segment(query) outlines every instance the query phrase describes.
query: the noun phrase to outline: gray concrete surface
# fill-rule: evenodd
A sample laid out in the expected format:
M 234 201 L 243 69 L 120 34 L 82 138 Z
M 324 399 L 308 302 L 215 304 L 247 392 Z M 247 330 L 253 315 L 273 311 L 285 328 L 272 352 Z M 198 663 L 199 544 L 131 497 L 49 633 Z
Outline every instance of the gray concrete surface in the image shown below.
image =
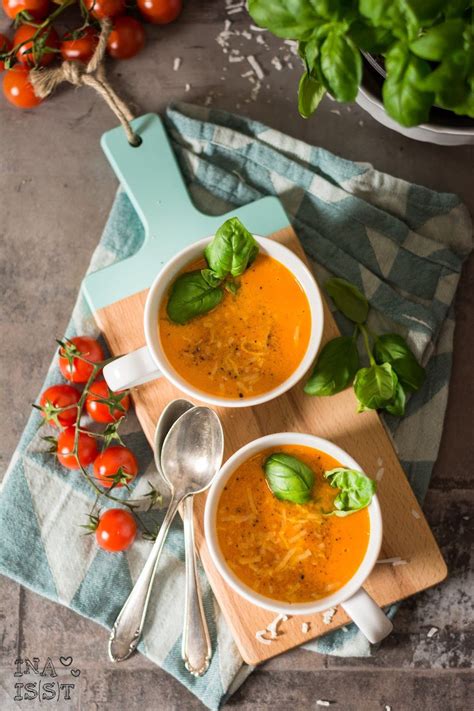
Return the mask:
M 1 295 L 0 335 L 2 411 L 0 447 L 1 469 L 5 470 L 51 358 L 55 337 L 63 333 L 82 277 L 102 229 L 116 189 L 116 181 L 99 147 L 99 136 L 116 122 L 103 102 L 88 90 L 64 89 L 33 113 L 15 111 L 1 101 L 0 165 Z M 228 703 L 228 708 L 282 711 L 290 706 L 297 711 L 316 708 L 316 699 L 332 699 L 335 710 L 374 711 L 388 705 L 395 711 L 423 708 L 433 711 L 465 711 L 472 703 L 471 649 L 473 632 L 470 599 L 468 522 L 461 517 L 472 516 L 472 435 L 474 388 L 471 359 L 474 346 L 474 259 L 465 268 L 456 303 L 457 321 L 453 377 L 441 451 L 425 506 L 426 514 L 446 557 L 451 574 L 447 582 L 404 603 L 395 621 L 395 631 L 371 660 L 324 658 L 298 649 L 268 663 L 254 673 Z M 165 28 L 150 28 L 148 46 L 139 57 L 110 69 L 116 88 L 132 102 L 137 112 L 161 111 L 170 100 L 181 99 L 202 103 L 210 96 L 215 106 L 240 112 L 351 159 L 372 162 L 380 169 L 439 190 L 457 192 L 474 212 L 473 178 L 474 148 L 446 148 L 413 142 L 383 128 L 355 106 L 339 107 L 326 99 L 313 121 L 299 119 L 294 102 L 298 74 L 297 63 L 278 72 L 269 61 L 275 54 L 283 59 L 288 50 L 269 37 L 269 49 L 243 36 L 233 38 L 233 46 L 256 56 L 267 75 L 257 103 L 250 100 L 251 84 L 240 76 L 248 70 L 246 61 L 229 64 L 215 38 L 225 24 L 224 2 L 189 0 L 180 22 Z M 80 670 L 81 709 L 146 710 L 202 709 L 202 705 L 170 677 L 139 656 L 118 669 L 106 660 L 106 632 L 92 623 L 17 586 L 10 580 L 0 579 L 0 605 L 1 673 L 9 689 L 16 656 L 72 655 Z M 243 12 L 232 15 L 234 29 L 247 29 L 250 21 Z M 173 58 L 180 56 L 183 61 L 178 72 L 172 71 Z M 428 640 L 427 631 L 434 624 L 441 632 Z

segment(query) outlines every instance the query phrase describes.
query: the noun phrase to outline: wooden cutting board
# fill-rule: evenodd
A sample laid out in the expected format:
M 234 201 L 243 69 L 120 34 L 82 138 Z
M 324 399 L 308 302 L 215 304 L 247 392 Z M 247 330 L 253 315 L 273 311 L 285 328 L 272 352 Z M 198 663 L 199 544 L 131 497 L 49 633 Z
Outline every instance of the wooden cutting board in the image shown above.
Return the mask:
M 265 405 L 247 409 L 217 409 L 224 428 L 227 458 L 244 444 L 262 435 L 283 431 L 307 432 L 330 439 L 350 453 L 369 475 L 377 480 L 384 527 L 382 558 L 400 557 L 402 565 L 379 564 L 364 586 L 379 604 L 385 606 L 439 583 L 446 577 L 447 569 L 437 545 L 398 460 L 389 436 L 375 411 L 357 415 L 355 398 L 351 389 L 329 398 L 312 398 L 304 394 L 301 382 L 285 395 Z M 212 233 L 227 216 L 210 217 L 198 212 L 190 201 L 160 121 L 155 115 L 149 115 L 136 120 L 135 127 L 148 151 L 129 147 L 120 128 L 105 134 L 103 144 L 108 158 L 144 222 L 146 235 L 144 245 L 134 257 L 90 275 L 85 282 L 85 293 L 112 353 L 118 355 L 144 345 L 143 310 L 149 285 L 162 264 L 186 244 Z M 268 646 L 256 640 L 255 633 L 268 625 L 276 615 L 252 605 L 230 590 L 212 564 L 204 539 L 203 526 L 204 495 L 196 501 L 196 539 L 202 561 L 214 592 L 233 633 L 237 645 L 245 661 L 256 664 L 347 623 L 349 618 L 339 608 L 328 625 L 321 614 L 291 618 L 280 626 L 281 635 Z M 265 198 L 230 213 L 239 216 L 250 230 L 276 239 L 305 259 L 302 248 L 278 200 Z M 133 398 L 138 418 L 150 443 L 161 411 L 168 401 L 183 395 L 165 380 L 161 379 L 135 389 Z M 323 343 L 340 333 L 326 304 Z M 302 633 L 302 622 L 309 622 L 309 632 Z

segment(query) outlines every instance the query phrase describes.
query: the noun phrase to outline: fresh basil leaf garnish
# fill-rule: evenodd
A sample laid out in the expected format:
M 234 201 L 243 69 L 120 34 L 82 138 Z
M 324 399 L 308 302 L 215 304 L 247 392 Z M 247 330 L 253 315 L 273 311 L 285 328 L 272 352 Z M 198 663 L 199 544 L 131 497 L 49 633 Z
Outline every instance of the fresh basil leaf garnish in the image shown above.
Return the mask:
M 367 318 L 369 307 L 368 301 L 359 289 L 349 282 L 342 278 L 332 277 L 323 285 L 333 300 L 337 308 L 349 319 L 354 322 L 359 324 L 364 323 Z
M 332 487 L 341 489 L 334 501 L 335 510 L 326 515 L 335 515 L 340 517 L 349 515 L 366 507 L 370 504 L 372 498 L 376 491 L 376 483 L 362 472 L 347 468 L 339 467 L 325 472 L 324 476 Z
M 357 347 L 354 337 L 340 336 L 330 341 L 324 346 L 319 355 L 310 378 L 304 388 L 306 394 L 318 396 L 330 396 L 342 391 L 351 384 L 360 365 Z
M 207 268 L 201 270 L 201 274 L 204 279 L 208 285 L 212 287 L 216 287 L 220 285 L 222 281 L 211 269 Z
M 300 79 L 298 90 L 298 108 L 300 115 L 304 118 L 309 118 L 315 111 L 323 97 L 326 91 L 326 89 L 323 84 L 310 73 L 305 72 Z
M 311 492 L 314 482 L 314 473 L 306 464 L 294 456 L 281 452 L 277 452 L 270 455 L 264 463 L 263 467 L 267 483 L 270 489 L 277 499 L 294 503 L 301 504 L 307 503 L 311 497 Z
M 208 312 L 217 306 L 223 298 L 223 289 L 219 286 L 210 286 L 203 276 L 200 269 L 182 274 L 175 281 L 172 285 L 167 305 L 167 314 L 171 321 L 181 324 L 187 323 L 190 319 Z
M 405 412 L 406 395 L 402 385 L 398 381 L 395 394 L 393 399 L 383 407 L 386 411 L 395 416 L 403 416 Z
M 377 363 L 389 363 L 395 372 L 401 385 L 406 389 L 413 391 L 418 390 L 424 382 L 426 375 L 425 369 L 419 364 L 404 338 L 398 334 L 385 334 L 375 338 L 374 349 L 374 356 Z
M 359 404 L 358 411 L 361 412 L 367 410 L 379 409 L 385 407 L 395 397 L 398 379 L 396 374 L 389 363 L 384 363 L 380 365 L 375 364 L 368 367 L 360 369 L 357 373 L 354 380 L 354 390 Z
M 205 256 L 209 267 L 218 279 L 223 279 L 228 276 L 239 277 L 255 259 L 259 250 L 258 244 L 251 233 L 245 228 L 238 218 L 234 217 L 227 220 L 217 231 L 213 239 L 205 249 Z

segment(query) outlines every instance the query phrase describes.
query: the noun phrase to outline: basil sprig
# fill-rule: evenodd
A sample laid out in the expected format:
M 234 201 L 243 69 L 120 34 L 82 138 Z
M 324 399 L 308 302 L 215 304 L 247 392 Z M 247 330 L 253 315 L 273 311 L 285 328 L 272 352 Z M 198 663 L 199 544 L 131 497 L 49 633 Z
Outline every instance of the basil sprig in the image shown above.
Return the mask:
M 217 278 L 223 279 L 229 276 L 234 277 L 240 277 L 257 256 L 259 249 L 258 245 L 252 234 L 245 228 L 238 218 L 234 217 L 227 220 L 217 231 L 213 239 L 205 249 L 205 256 L 210 269 Z
M 474 117 L 473 51 L 474 37 L 472 28 L 473 16 L 472 4 L 467 0 L 444 1 L 436 0 L 248 0 L 248 8 L 254 22 L 280 38 L 296 40 L 304 68 L 298 91 L 298 107 L 302 116 L 307 119 L 316 109 L 326 90 L 340 102 L 355 100 L 362 78 L 362 52 L 383 55 L 386 73 L 382 94 L 386 112 L 401 125 L 412 126 L 428 120 L 431 106 L 435 104 L 458 114 Z
M 338 337 L 328 342 L 320 352 L 312 373 L 304 389 L 308 395 L 327 396 L 336 394 L 353 383 L 359 412 L 374 409 L 382 409 L 395 416 L 402 416 L 405 411 L 407 393 L 417 391 L 425 380 L 425 370 L 418 362 L 403 337 L 398 334 L 375 335 L 370 332 L 365 324 L 368 316 L 369 306 L 367 299 L 355 286 L 340 278 L 332 278 L 324 285 L 337 307 L 355 326 L 354 335 L 350 337 Z M 361 334 L 370 363 L 367 367 L 360 368 L 357 339 Z
M 258 244 L 252 235 L 244 226 L 238 218 L 234 217 L 227 220 L 217 231 L 213 239 L 206 248 L 204 253 L 208 266 L 207 268 L 181 274 L 173 283 L 170 290 L 167 306 L 167 314 L 171 321 L 180 324 L 185 324 L 191 319 L 210 311 L 220 303 L 224 295 L 224 289 L 235 296 L 240 285 L 236 278 L 242 275 L 247 268 L 255 259 L 259 250 Z
M 311 492 L 314 482 L 314 473 L 306 464 L 294 456 L 281 452 L 277 452 L 270 455 L 265 461 L 263 467 L 265 474 L 265 478 L 270 489 L 276 498 L 294 503 L 301 504 L 307 503 L 311 497 Z
M 324 475 L 332 487 L 340 490 L 334 501 L 335 510 L 326 515 L 335 515 L 339 517 L 344 517 L 362 509 L 369 505 L 376 490 L 376 483 L 362 472 L 347 468 L 339 467 L 331 470 L 326 471 Z

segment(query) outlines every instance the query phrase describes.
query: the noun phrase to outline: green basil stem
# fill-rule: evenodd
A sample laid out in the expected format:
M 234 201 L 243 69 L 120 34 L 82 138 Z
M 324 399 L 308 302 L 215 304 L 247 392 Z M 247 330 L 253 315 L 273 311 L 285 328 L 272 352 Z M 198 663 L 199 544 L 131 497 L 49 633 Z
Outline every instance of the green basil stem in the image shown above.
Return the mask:
M 365 347 L 369 358 L 370 364 L 372 366 L 376 364 L 376 362 L 373 356 L 372 351 L 370 345 L 369 333 L 367 327 L 363 324 L 358 324 L 358 327 L 363 337 Z

